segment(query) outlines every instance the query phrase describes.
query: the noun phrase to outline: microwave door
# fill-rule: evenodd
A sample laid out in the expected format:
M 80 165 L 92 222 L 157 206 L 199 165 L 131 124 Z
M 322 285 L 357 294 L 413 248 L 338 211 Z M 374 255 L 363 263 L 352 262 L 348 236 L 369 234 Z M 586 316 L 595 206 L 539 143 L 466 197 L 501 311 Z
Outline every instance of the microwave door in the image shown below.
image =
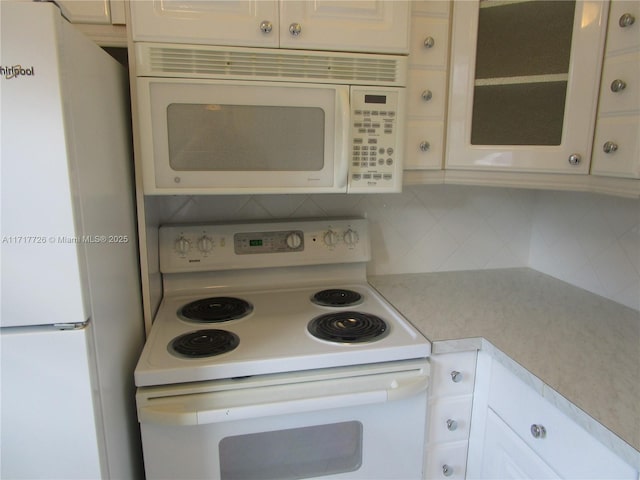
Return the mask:
M 143 172 L 145 193 L 160 194 L 189 193 L 265 193 L 346 192 L 349 101 L 348 87 L 306 84 L 284 84 L 264 82 L 240 82 L 192 81 L 180 79 L 139 79 L 148 84 L 147 106 L 141 104 L 141 116 L 147 107 L 150 116 L 143 145 Z

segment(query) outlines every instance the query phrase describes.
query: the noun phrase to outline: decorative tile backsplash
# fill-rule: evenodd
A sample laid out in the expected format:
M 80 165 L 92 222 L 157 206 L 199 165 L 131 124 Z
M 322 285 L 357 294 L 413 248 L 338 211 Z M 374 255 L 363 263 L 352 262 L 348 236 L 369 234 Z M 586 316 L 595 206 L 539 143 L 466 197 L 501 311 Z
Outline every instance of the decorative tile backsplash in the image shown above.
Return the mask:
M 561 192 L 538 192 L 535 204 L 530 245 L 530 267 L 633 308 L 640 310 L 640 201 L 594 194 Z
M 369 274 L 404 273 L 520 267 L 530 267 L 626 305 L 640 310 L 640 201 L 593 194 L 444 185 L 407 186 L 402 194 L 372 195 L 296 195 L 157 197 L 153 199 L 161 223 L 213 221 L 231 221 L 344 216 L 363 216 L 369 219 L 372 233 L 373 259 L 369 267 Z

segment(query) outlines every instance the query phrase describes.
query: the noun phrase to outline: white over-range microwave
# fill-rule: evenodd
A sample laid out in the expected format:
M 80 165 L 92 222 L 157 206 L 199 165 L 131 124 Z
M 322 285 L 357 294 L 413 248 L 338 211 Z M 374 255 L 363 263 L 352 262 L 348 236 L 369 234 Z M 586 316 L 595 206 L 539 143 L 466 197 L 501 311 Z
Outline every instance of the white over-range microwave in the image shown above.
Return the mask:
M 136 93 L 144 194 L 170 194 L 337 193 L 401 192 L 405 108 L 406 56 L 391 55 L 298 51 L 275 49 L 218 47 L 151 43 L 136 43 Z

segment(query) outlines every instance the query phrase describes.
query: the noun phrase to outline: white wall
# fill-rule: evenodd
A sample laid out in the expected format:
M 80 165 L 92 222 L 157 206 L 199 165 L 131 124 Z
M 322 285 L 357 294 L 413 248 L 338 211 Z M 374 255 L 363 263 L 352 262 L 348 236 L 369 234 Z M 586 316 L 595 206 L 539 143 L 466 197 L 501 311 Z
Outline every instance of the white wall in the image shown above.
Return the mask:
M 369 269 L 369 274 L 378 274 L 520 267 L 528 266 L 629 306 L 640 310 L 640 201 L 590 194 L 460 186 L 427 185 L 406 188 L 402 194 L 376 195 L 288 195 L 197 197 L 158 197 L 153 199 L 161 216 L 161 223 L 316 217 L 347 216 L 366 216 L 372 222 L 373 260 Z

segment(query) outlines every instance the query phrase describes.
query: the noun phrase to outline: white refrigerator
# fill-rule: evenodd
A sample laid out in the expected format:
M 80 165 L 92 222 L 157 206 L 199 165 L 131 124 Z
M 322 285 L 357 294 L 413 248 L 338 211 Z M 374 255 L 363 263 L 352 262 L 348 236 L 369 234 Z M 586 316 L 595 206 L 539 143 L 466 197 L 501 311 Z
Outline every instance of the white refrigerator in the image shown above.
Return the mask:
M 126 69 L 64 20 L 55 4 L 0 1 L 1 204 L 0 445 L 0 478 L 93 479 L 143 479 L 139 433 L 135 410 L 133 370 L 144 340 L 139 277 Z

